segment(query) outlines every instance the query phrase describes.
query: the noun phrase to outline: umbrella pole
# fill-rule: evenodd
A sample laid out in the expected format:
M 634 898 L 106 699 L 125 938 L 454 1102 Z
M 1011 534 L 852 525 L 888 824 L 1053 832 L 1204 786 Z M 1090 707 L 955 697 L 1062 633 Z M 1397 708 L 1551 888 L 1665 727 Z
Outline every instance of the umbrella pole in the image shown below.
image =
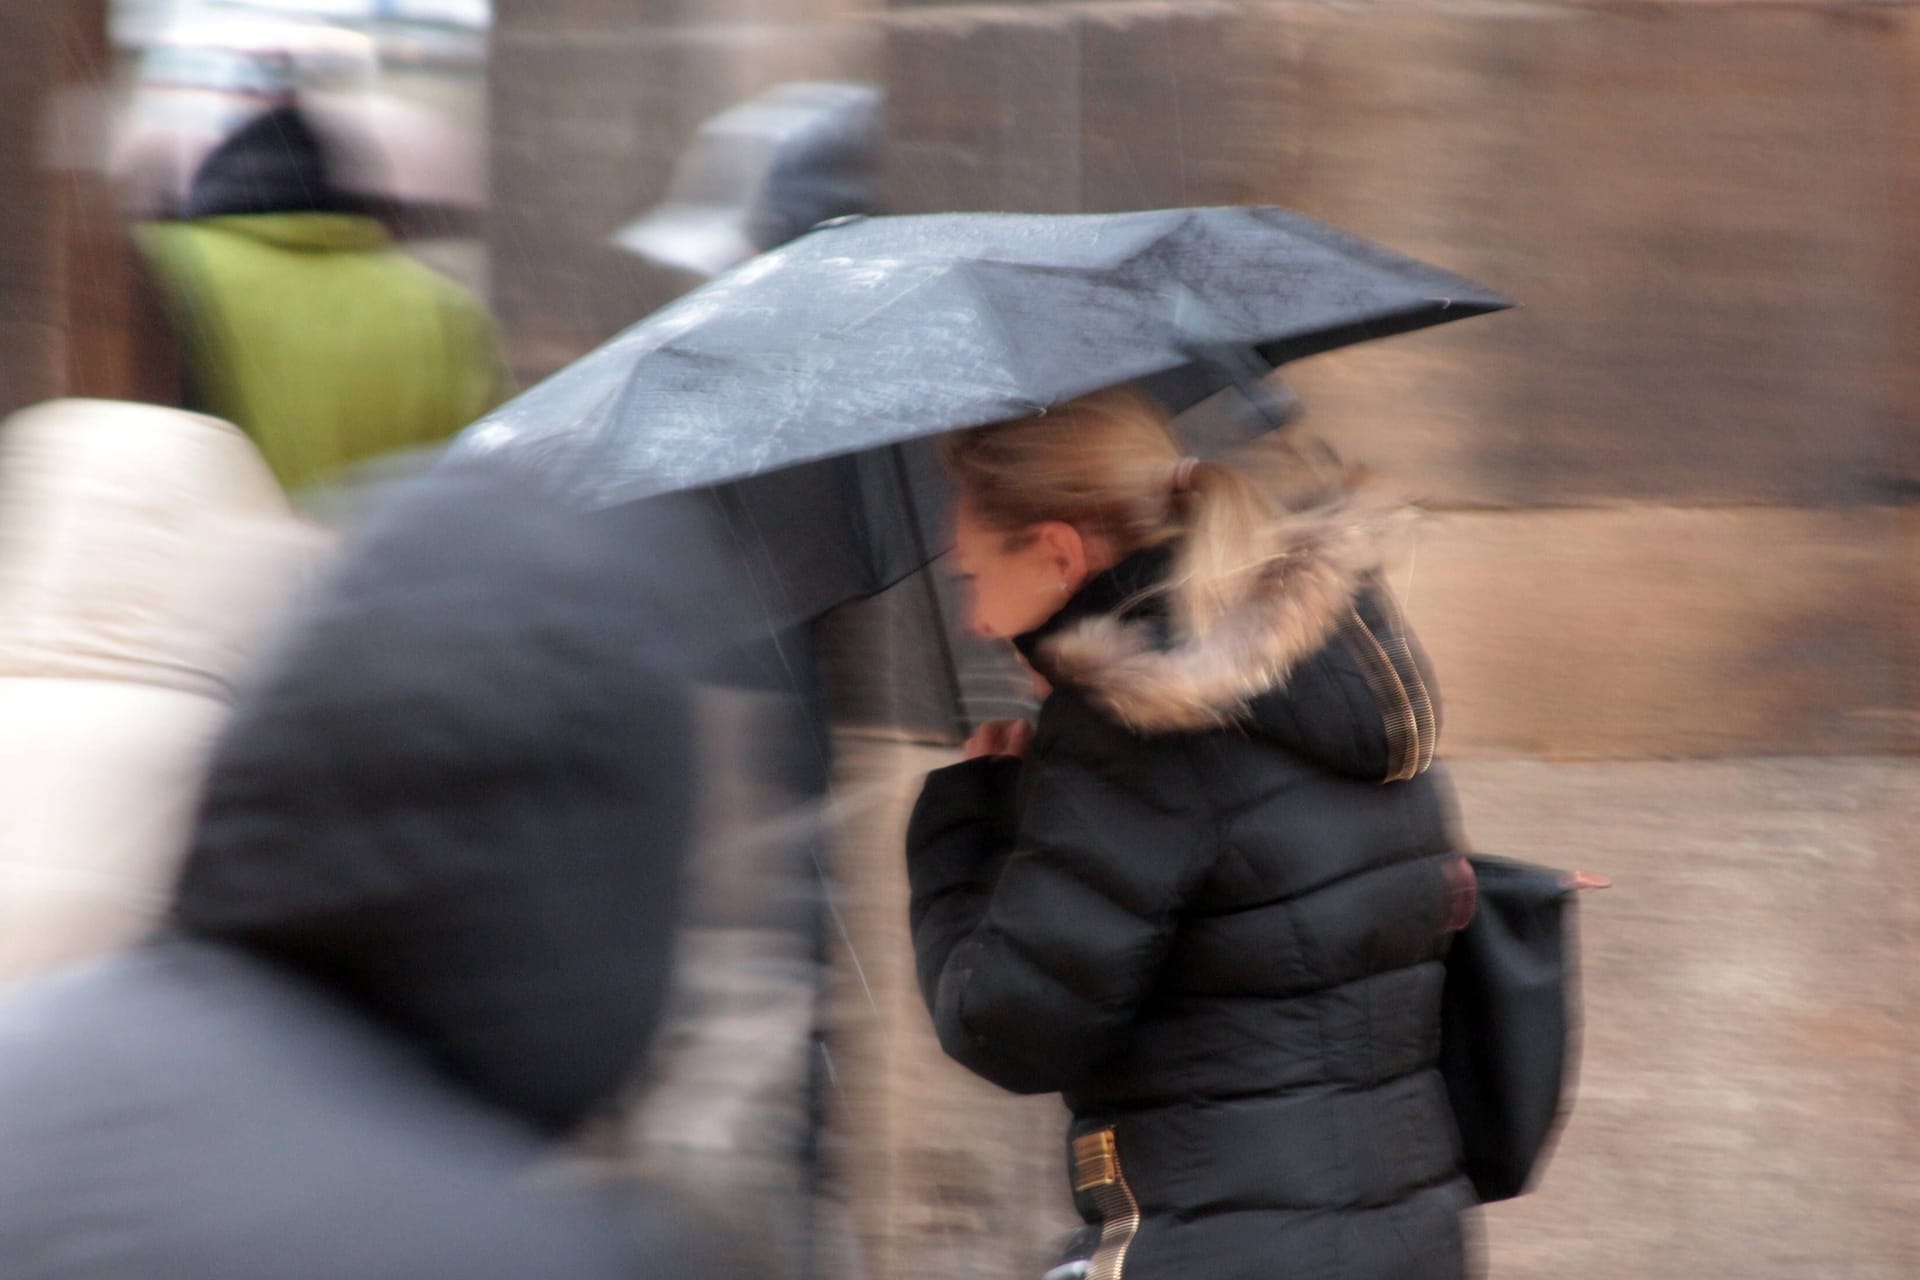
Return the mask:
M 948 622 L 933 581 L 929 576 L 923 584 L 936 625 L 934 629 L 942 669 L 945 673 L 958 727 L 958 735 L 963 741 L 972 727 L 967 713 L 954 650 L 948 628 Z M 927 546 L 908 466 L 901 446 L 897 444 L 888 447 L 908 519 L 916 561 L 922 565 L 924 573 L 932 573 L 932 557 Z

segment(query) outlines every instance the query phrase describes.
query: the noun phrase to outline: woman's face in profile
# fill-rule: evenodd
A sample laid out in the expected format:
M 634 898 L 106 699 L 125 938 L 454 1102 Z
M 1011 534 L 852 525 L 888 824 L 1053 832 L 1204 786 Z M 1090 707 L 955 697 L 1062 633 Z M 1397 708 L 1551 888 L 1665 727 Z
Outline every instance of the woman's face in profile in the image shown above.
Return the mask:
M 1052 525 L 1015 535 L 981 523 L 964 496 L 955 506 L 953 571 L 966 588 L 966 621 L 969 631 L 985 637 L 1009 640 L 1039 626 L 1060 609 L 1074 583 L 1071 566 L 1061 564 L 1061 556 L 1046 532 Z

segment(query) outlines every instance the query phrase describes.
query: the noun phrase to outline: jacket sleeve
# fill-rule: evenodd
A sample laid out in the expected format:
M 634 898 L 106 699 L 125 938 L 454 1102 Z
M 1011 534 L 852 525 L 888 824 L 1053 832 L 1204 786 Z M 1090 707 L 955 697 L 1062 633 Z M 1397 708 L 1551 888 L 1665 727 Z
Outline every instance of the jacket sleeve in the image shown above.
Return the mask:
M 911 926 L 920 991 L 930 1009 L 935 1003 L 939 976 L 951 954 L 983 917 L 994 883 L 1012 845 L 1014 829 L 1013 807 L 1020 762 L 1010 758 L 981 758 L 929 773 L 908 829 Z
M 1026 767 L 1032 771 L 1016 824 L 987 770 L 965 765 L 931 774 L 909 830 L 913 934 L 922 991 L 945 1052 L 975 1073 L 1014 1092 L 1039 1093 L 1073 1088 L 1121 1046 L 1160 971 L 1179 909 L 1205 868 L 1211 829 L 1182 739 L 1131 738 L 1117 751 L 1084 733 L 1062 733 Z
M 482 305 L 473 296 L 449 288 L 442 306 L 442 323 L 451 359 L 455 416 L 462 427 L 471 423 L 512 398 L 515 388 L 495 322 Z

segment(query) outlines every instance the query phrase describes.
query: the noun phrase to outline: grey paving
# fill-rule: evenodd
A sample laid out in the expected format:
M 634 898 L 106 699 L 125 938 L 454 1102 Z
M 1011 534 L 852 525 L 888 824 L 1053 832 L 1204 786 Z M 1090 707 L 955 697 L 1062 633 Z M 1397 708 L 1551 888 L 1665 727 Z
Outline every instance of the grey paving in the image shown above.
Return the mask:
M 1496 1276 L 1890 1279 L 1920 1274 L 1920 1111 L 1916 1111 L 1920 948 L 1920 770 L 1912 760 L 1830 758 L 1582 765 L 1476 762 L 1456 769 L 1467 826 L 1478 847 L 1609 874 L 1615 885 L 1583 904 L 1585 1047 L 1576 1110 L 1538 1194 L 1486 1214 Z

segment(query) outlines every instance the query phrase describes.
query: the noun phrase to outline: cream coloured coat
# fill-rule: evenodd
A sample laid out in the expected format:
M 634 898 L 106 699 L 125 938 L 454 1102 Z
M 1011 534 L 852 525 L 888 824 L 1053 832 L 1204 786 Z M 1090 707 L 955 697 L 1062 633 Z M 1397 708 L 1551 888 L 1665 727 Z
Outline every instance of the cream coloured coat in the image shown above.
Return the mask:
M 65 400 L 22 411 L 0 429 L 0 987 L 132 941 L 151 923 L 165 899 L 187 834 L 206 751 L 224 719 L 232 693 L 292 588 L 323 555 L 327 535 L 297 519 L 249 439 L 228 423 L 186 412 L 117 402 Z

